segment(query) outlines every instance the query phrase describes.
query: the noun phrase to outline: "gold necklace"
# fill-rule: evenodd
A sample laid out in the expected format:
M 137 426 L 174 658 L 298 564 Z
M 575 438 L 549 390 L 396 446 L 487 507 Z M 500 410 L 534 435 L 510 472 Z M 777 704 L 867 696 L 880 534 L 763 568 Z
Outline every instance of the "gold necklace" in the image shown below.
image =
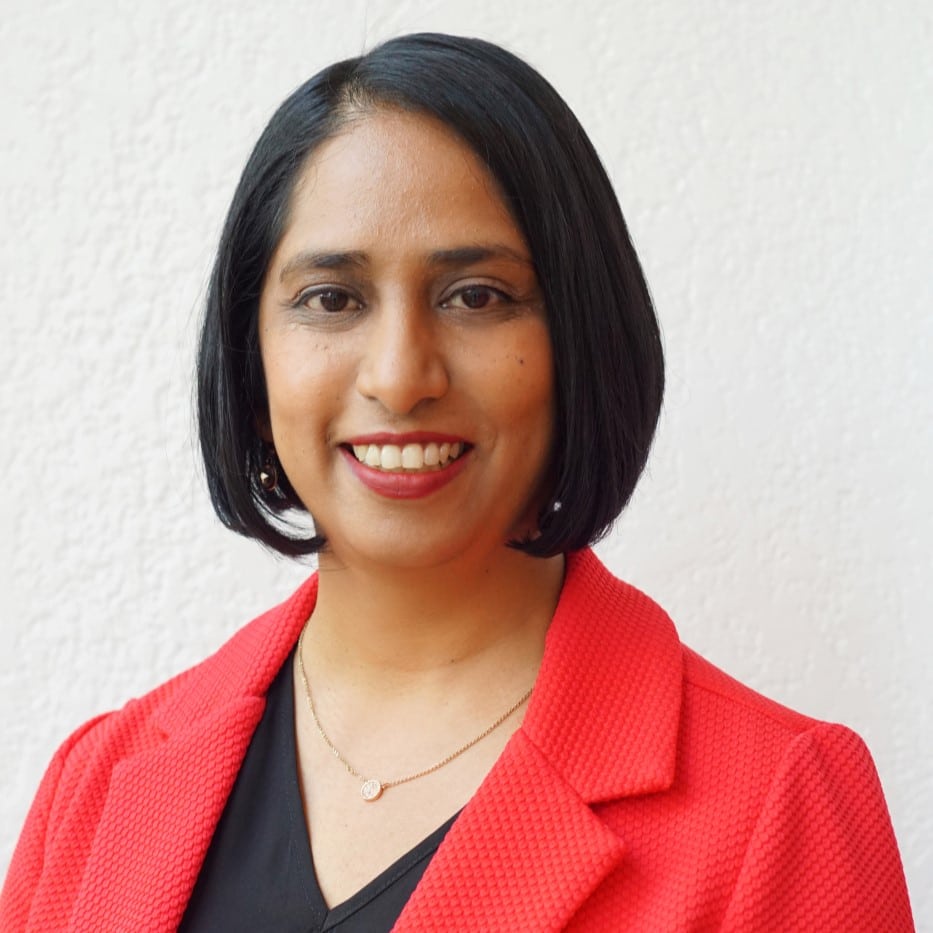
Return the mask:
M 302 658 L 303 639 L 309 623 L 305 624 L 300 634 L 297 647 L 297 658 L 299 671 L 312 718 L 321 737 L 333 754 L 351 776 L 361 781 L 360 794 L 364 801 L 371 802 L 378 800 L 386 789 L 416 780 L 435 772 L 456 759 L 489 735 L 500 726 L 530 698 L 533 686 L 523 696 L 481 733 L 434 765 L 412 774 L 386 781 L 366 777 L 354 768 L 350 763 L 339 751 L 324 730 L 315 710 Z

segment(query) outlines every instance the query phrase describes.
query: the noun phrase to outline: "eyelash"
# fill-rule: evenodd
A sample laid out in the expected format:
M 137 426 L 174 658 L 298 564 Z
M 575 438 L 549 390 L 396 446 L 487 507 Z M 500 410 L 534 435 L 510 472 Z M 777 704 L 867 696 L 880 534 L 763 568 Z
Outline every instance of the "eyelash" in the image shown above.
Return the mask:
M 460 287 L 450 294 L 445 300 L 441 302 L 441 307 L 449 307 L 452 299 L 458 296 L 462 296 L 468 292 L 478 292 L 487 294 L 493 297 L 493 305 L 509 304 L 513 304 L 513 299 L 503 291 L 488 285 L 482 284 L 472 284 Z M 488 306 L 484 305 L 478 308 L 472 308 L 467 305 L 463 310 L 478 311 L 483 310 Z
M 314 299 L 329 295 L 346 299 L 348 304 L 352 303 L 359 306 L 363 303 L 359 301 L 346 289 L 335 286 L 316 286 L 305 290 L 298 295 L 294 303 L 295 308 L 305 307 L 309 310 L 320 311 L 325 314 L 337 314 L 348 310 L 353 311 L 360 310 L 360 307 L 350 308 L 343 307 L 331 310 L 324 308 L 308 308 L 309 302 Z
M 328 315 L 351 311 L 361 310 L 363 303 L 354 297 L 350 291 L 341 287 L 329 286 L 315 286 L 300 293 L 294 303 L 294 307 L 307 307 L 313 299 L 331 296 L 346 300 L 347 304 L 354 304 L 358 307 L 349 308 L 345 306 L 332 309 L 323 308 L 307 309 L 320 311 Z M 508 294 L 492 286 L 483 284 L 468 284 L 460 287 L 447 295 L 439 304 L 444 308 L 452 308 L 452 300 L 469 292 L 476 292 L 491 296 L 493 305 L 512 304 L 513 300 Z M 489 304 L 485 304 L 475 308 L 468 305 L 461 306 L 459 310 L 476 311 L 484 310 Z

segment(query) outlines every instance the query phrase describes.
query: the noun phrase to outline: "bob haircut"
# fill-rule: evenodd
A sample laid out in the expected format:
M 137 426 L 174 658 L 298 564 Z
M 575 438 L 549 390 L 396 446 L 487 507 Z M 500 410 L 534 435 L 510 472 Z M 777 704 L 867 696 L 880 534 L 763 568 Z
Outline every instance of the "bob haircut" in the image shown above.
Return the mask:
M 544 300 L 555 365 L 555 439 L 537 537 L 509 544 L 538 557 L 584 548 L 604 535 L 628 502 L 647 459 L 663 396 L 664 366 L 659 329 L 649 292 L 612 186 L 589 139 L 568 106 L 544 78 L 514 55 L 486 41 L 436 34 L 414 34 L 390 40 L 362 56 L 328 66 L 292 93 L 276 111 L 249 157 L 227 215 L 209 285 L 198 354 L 198 410 L 200 443 L 213 507 L 224 525 L 291 557 L 312 553 L 327 545 L 322 535 L 304 536 L 282 514 L 304 508 L 280 468 L 277 490 L 264 491 L 258 474 L 270 451 L 257 432 L 268 416 L 257 324 L 260 296 L 267 267 L 286 226 L 292 190 L 311 154 L 355 116 L 384 106 L 432 116 L 458 135 L 488 167 L 529 247 Z

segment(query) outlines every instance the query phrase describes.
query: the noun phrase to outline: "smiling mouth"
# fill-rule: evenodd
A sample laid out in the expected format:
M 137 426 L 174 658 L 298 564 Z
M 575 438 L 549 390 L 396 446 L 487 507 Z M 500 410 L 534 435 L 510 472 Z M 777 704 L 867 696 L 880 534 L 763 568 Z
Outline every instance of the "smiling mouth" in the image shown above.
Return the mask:
M 469 445 L 462 442 L 444 443 L 429 442 L 425 444 L 409 443 L 403 445 L 385 444 L 358 444 L 346 446 L 360 463 L 377 470 L 395 473 L 408 473 L 438 471 L 443 469 L 455 461 L 469 449 Z

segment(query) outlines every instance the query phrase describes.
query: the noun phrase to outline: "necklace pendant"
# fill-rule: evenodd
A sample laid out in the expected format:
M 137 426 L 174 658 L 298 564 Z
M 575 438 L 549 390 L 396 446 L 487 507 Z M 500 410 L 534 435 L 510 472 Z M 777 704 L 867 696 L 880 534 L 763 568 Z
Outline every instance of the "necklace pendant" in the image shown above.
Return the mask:
M 368 779 L 362 783 L 360 791 L 363 800 L 367 802 L 372 802 L 378 800 L 381 796 L 384 789 L 382 784 L 377 779 Z

